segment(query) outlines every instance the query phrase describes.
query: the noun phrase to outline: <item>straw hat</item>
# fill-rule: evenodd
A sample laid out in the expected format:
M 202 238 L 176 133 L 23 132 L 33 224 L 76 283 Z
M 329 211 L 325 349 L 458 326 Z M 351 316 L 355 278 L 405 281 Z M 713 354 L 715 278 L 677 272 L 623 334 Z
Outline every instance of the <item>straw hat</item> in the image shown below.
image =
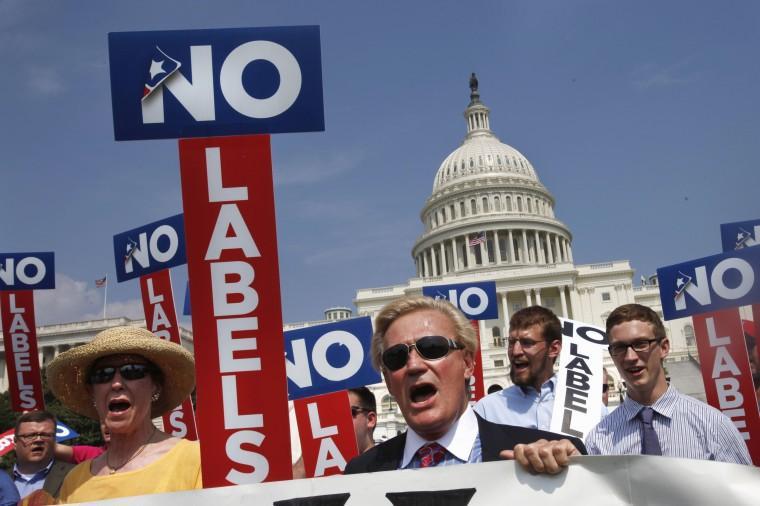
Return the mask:
M 192 354 L 179 345 L 162 339 L 145 329 L 133 326 L 120 326 L 105 330 L 96 335 L 91 342 L 71 349 L 62 353 L 53 359 L 47 367 L 47 377 L 50 388 L 54 395 L 71 410 L 95 420 L 99 419 L 87 386 L 87 377 L 91 367 L 100 358 L 117 354 L 132 354 L 144 357 L 160 369 L 164 377 L 164 382 L 159 399 L 152 404 L 151 417 L 159 416 L 180 405 L 191 392 L 195 384 L 195 375 L 194 360 Z

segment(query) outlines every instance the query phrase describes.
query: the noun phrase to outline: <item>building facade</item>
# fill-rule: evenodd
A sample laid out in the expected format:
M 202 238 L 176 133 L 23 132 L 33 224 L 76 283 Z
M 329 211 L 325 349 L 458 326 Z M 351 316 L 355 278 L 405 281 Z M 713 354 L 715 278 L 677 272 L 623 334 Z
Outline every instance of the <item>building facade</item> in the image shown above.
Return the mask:
M 509 386 L 506 338 L 510 316 L 519 309 L 535 304 L 547 307 L 559 316 L 603 327 L 608 313 L 621 304 L 636 302 L 652 307 L 662 315 L 656 278 L 633 287 L 633 269 L 627 259 L 591 264 L 574 264 L 571 231 L 555 214 L 555 198 L 541 182 L 534 166 L 521 152 L 499 140 L 490 127 L 490 109 L 481 101 L 476 80 L 471 79 L 470 101 L 464 113 L 466 134 L 461 145 L 445 158 L 434 175 L 431 195 L 422 206 L 421 217 L 424 229 L 410 251 L 418 275 L 402 284 L 358 290 L 354 301 L 358 315 L 374 317 L 385 304 L 400 296 L 422 294 L 422 286 L 495 280 L 499 302 L 499 319 L 479 322 L 485 387 L 488 392 Z M 693 370 L 696 351 L 690 320 L 665 322 L 671 342 L 671 362 L 690 362 Z M 377 439 L 391 437 L 406 426 L 384 384 L 373 387 L 380 407 Z M 608 356 L 604 363 L 615 380 L 610 402 L 619 402 L 620 377 Z

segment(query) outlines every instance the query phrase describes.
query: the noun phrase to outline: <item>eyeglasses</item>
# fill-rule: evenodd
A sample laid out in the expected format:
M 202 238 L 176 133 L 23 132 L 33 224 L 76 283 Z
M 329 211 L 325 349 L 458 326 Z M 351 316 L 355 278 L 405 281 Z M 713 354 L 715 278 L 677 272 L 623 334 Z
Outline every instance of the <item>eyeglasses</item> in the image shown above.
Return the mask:
M 649 352 L 652 346 L 652 343 L 659 343 L 663 338 L 656 338 L 654 339 L 647 339 L 637 340 L 630 343 L 618 343 L 608 346 L 608 350 L 611 356 L 616 357 L 624 356 L 629 348 L 633 349 L 635 353 L 642 353 Z
M 114 377 L 117 370 L 119 371 L 121 377 L 126 380 L 138 380 L 144 378 L 149 373 L 155 369 L 147 364 L 125 364 L 117 367 L 111 366 L 98 368 L 91 371 L 88 378 L 89 384 L 102 384 L 111 381 Z
M 418 339 L 412 344 L 401 343 L 393 346 L 384 351 L 382 355 L 382 361 L 384 366 L 390 371 L 395 371 L 405 366 L 412 348 L 415 348 L 420 357 L 426 360 L 436 360 L 441 359 L 448 355 L 449 350 L 459 350 L 464 349 L 464 345 L 458 343 L 451 339 L 441 336 L 425 336 Z
M 609 388 L 609 384 L 608 383 L 604 383 L 603 385 L 602 383 L 602 392 L 608 392 Z
M 55 433 L 37 432 L 39 433 L 21 434 L 17 435 L 16 437 L 22 440 L 26 444 L 30 443 L 34 441 L 38 438 L 43 441 L 49 441 L 54 437 Z
M 507 343 L 509 348 L 513 348 L 518 341 L 520 345 L 523 350 L 529 350 L 538 344 L 547 342 L 543 340 L 539 341 L 527 338 L 508 338 Z
M 364 412 L 369 413 L 374 411 L 363 407 L 351 405 L 350 407 L 351 409 L 351 413 L 353 418 L 356 418 L 360 413 Z

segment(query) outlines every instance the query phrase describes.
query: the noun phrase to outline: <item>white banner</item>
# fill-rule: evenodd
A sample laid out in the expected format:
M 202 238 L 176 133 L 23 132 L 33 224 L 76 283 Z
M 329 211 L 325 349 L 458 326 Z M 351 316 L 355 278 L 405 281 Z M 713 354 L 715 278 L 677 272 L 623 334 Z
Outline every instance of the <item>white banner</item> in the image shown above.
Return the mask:
M 157 506 L 170 505 L 195 506 L 241 504 L 284 506 L 379 506 L 417 504 L 488 506 L 503 504 L 520 504 L 605 506 L 668 505 L 756 505 L 760 496 L 760 468 L 707 461 L 646 456 L 587 456 L 573 458 L 569 468 L 556 476 L 532 475 L 513 462 L 509 461 L 343 476 L 244 485 L 140 497 L 138 501 L 133 497 L 99 502 L 101 506 Z
M 583 440 L 588 432 L 600 421 L 602 411 L 603 355 L 606 351 L 607 343 L 605 330 L 599 327 L 568 319 L 560 318 L 563 332 L 562 349 L 559 359 L 558 382 L 555 388 L 555 397 L 550 428 L 552 432 L 565 434 L 577 437 Z

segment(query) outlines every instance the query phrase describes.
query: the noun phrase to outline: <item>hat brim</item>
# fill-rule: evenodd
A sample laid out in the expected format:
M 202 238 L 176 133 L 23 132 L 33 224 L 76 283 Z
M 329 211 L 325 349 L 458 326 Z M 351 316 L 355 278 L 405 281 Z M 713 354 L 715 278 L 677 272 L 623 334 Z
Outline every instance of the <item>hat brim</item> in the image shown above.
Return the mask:
M 181 346 L 162 339 L 145 329 L 138 327 L 115 327 L 101 332 L 89 343 L 67 350 L 56 357 L 47 365 L 47 378 L 49 387 L 55 396 L 72 411 L 95 420 L 99 420 L 88 385 L 87 376 L 94 363 L 101 358 L 118 354 L 134 354 L 145 358 L 160 369 L 164 377 L 160 398 L 151 405 L 151 417 L 157 417 L 173 409 L 182 403 L 192 391 L 195 385 L 195 368 L 193 355 Z

